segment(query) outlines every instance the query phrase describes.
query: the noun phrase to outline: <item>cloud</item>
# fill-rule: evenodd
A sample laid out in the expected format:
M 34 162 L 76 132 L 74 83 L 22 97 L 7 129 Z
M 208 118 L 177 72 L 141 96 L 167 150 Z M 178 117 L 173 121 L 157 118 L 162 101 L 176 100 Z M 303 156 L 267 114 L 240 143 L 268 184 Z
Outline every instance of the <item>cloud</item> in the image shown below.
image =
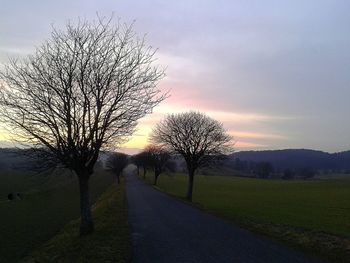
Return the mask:
M 108 16 L 112 10 L 125 21 L 129 22 L 136 18 L 135 30 L 140 33 L 148 32 L 147 43 L 159 48 L 157 63 L 167 66 L 167 76 L 158 86 L 164 90 L 171 89 L 171 97 L 155 109 L 155 113 L 141 120 L 139 125 L 141 137 L 128 143 L 144 143 L 153 125 L 167 113 L 197 110 L 205 112 L 210 116 L 223 122 L 226 128 L 239 139 L 249 140 L 249 143 L 273 148 L 296 147 L 316 147 L 324 149 L 344 149 L 349 146 L 343 142 L 350 141 L 350 123 L 348 122 L 350 87 L 350 56 L 348 50 L 350 43 L 349 14 L 350 2 L 321 0 L 299 1 L 191 1 L 129 0 L 73 1 L 64 0 L 50 3 L 41 1 L 25 2 L 20 5 L 8 0 L 0 11 L 0 60 L 5 63 L 7 54 L 22 54 L 27 52 L 27 48 L 41 43 L 50 33 L 50 25 L 53 21 L 59 28 L 70 18 L 74 19 L 78 17 L 95 18 L 96 11 Z
M 237 141 L 234 146 L 234 149 L 237 150 L 246 150 L 259 149 L 268 147 L 269 146 L 255 143 L 247 142 Z
M 253 148 L 253 144 L 260 148 L 277 141 L 288 140 L 288 136 L 286 135 L 270 132 L 269 131 L 263 132 L 253 131 L 255 130 L 259 130 L 259 124 L 263 123 L 286 122 L 296 119 L 294 117 L 267 115 L 263 115 L 256 113 L 243 113 L 227 112 L 208 110 L 201 110 L 211 117 L 223 123 L 224 127 L 226 127 L 230 135 L 232 135 L 240 147 L 249 147 Z M 179 105 L 166 104 L 164 101 L 160 106 L 155 108 L 153 113 L 144 117 L 144 118 L 139 121 L 136 132 L 137 136 L 133 136 L 123 147 L 129 147 L 142 148 L 149 143 L 149 136 L 152 132 L 152 128 L 168 114 L 181 113 L 190 110 L 199 110 L 196 108 L 184 108 Z M 245 130 L 234 129 L 233 126 L 242 128 L 247 127 L 251 129 L 244 131 Z
M 130 155 L 133 155 L 138 153 L 142 151 L 142 149 L 138 148 L 133 148 L 123 147 L 119 147 L 121 148 L 117 148 L 116 150 L 123 153 Z
M 30 54 L 31 53 L 34 51 L 34 48 L 28 47 L 20 47 L 16 46 L 12 47 L 8 46 L 0 46 L 0 53 L 4 53 L 8 55 L 21 55 L 21 56 Z
M 287 139 L 287 137 L 282 135 L 276 134 L 263 133 L 251 132 L 233 131 L 229 131 L 228 133 L 233 136 L 238 140 L 242 138 L 249 139 L 275 139 L 279 140 L 282 139 Z

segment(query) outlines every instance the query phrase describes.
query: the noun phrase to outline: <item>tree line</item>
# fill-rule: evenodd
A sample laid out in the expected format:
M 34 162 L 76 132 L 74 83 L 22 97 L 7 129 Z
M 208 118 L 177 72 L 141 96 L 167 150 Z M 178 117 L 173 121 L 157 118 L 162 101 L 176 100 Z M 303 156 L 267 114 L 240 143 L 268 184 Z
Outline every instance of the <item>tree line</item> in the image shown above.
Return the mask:
M 167 92 L 157 88 L 158 83 L 165 75 L 164 69 L 156 63 L 156 50 L 147 44 L 144 36 L 138 36 L 131 25 L 98 16 L 94 21 L 80 19 L 76 22 L 68 22 L 64 30 L 54 28 L 50 37 L 30 55 L 22 58 L 13 58 L 0 70 L 0 118 L 19 145 L 30 149 L 27 153 L 35 159 L 40 160 L 39 164 L 45 168 L 52 167 L 62 167 L 75 172 L 79 182 L 80 214 L 81 218 L 80 235 L 85 235 L 94 231 L 94 225 L 91 212 L 89 181 L 101 151 L 115 148 L 132 135 L 139 119 L 151 113 L 153 109 L 168 96 Z M 170 153 L 176 153 L 184 157 L 187 166 L 189 182 L 186 196 L 188 200 L 192 200 L 192 191 L 195 172 L 200 167 L 213 161 L 219 156 L 230 150 L 231 137 L 226 134 L 222 124 L 198 111 L 178 114 L 171 114 L 156 126 L 151 137 L 154 145 L 150 150 L 150 159 L 155 171 L 155 182 L 164 169 L 164 165 Z M 126 156 L 112 155 L 107 168 L 115 173 L 118 181 L 122 170 L 119 164 L 126 164 Z
M 139 175 L 142 168 L 144 178 L 147 172 L 147 168 L 153 169 L 154 173 L 154 183 L 156 186 L 159 175 L 166 169 L 174 171 L 176 168 L 176 163 L 170 156 L 179 156 L 185 161 L 188 178 L 188 186 L 186 196 L 187 201 L 192 201 L 194 178 L 196 172 L 199 168 L 211 165 L 223 159 L 226 154 L 232 152 L 232 138 L 226 131 L 221 123 L 203 113 L 191 111 L 189 112 L 174 114 L 170 114 L 157 124 L 150 135 L 152 144 L 148 145 L 142 152 L 132 157 L 137 169 Z
M 279 169 L 275 168 L 271 162 L 265 161 L 258 161 L 260 162 L 243 160 L 239 158 L 235 158 L 226 164 L 233 169 L 249 176 L 260 178 L 277 178 L 286 179 L 301 178 L 306 179 L 313 178 L 318 172 L 317 170 L 306 166 L 298 168 L 291 168 Z

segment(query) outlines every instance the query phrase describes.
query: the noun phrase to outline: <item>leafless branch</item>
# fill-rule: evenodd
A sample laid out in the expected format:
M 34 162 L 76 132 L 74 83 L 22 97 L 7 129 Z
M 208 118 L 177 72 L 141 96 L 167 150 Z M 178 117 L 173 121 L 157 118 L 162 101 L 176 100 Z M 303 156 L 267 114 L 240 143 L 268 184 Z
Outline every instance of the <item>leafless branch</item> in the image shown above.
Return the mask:
M 36 147 L 44 147 L 52 152 L 62 164 L 74 170 L 83 168 L 92 169 L 100 149 L 115 145 L 122 142 L 133 133 L 138 119 L 152 112 L 153 108 L 167 96 L 161 93 L 156 87 L 157 82 L 164 76 L 164 70 L 154 65 L 155 50 L 146 45 L 144 38 L 138 38 L 131 26 L 124 24 L 113 25 L 113 19 L 99 19 L 91 23 L 87 21 L 81 21 L 77 24 L 68 23 L 65 32 L 54 28 L 51 38 L 38 48 L 34 54 L 22 60 L 12 60 L 0 74 L 1 84 L 0 97 L 1 117 L 17 136 L 27 143 Z
M 89 199 L 88 182 L 101 149 L 116 145 L 126 140 L 134 131 L 138 120 L 147 114 L 167 96 L 157 88 L 157 83 L 164 75 L 164 70 L 155 64 L 155 49 L 146 45 L 145 39 L 137 36 L 131 25 L 113 23 L 114 19 L 99 18 L 95 21 L 80 20 L 76 23 L 69 22 L 64 30 L 53 29 L 51 38 L 38 48 L 35 53 L 21 60 L 12 59 L 0 74 L 0 110 L 1 120 L 11 129 L 15 136 L 33 147 L 36 152 L 49 153 L 48 157 L 52 157 L 58 162 L 77 173 L 79 179 L 82 223 L 81 234 L 91 232 L 93 228 Z
M 187 197 L 190 201 L 192 198 L 192 191 L 193 177 L 196 169 L 225 154 L 229 153 L 233 150 L 232 137 L 227 134 L 221 122 L 219 122 L 199 112 L 186 112 L 188 113 L 172 114 L 168 115 L 164 120 L 157 124 L 152 133 L 151 137 L 151 141 L 183 156 L 186 162 L 189 174 L 189 187 Z

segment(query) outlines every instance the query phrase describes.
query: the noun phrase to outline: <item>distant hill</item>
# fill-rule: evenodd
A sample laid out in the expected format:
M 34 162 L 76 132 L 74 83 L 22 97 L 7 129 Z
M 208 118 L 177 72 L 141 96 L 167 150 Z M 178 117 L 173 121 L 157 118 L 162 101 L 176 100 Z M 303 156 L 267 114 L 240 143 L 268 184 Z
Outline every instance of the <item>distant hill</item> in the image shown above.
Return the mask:
M 350 151 L 346 151 L 332 154 L 327 152 L 303 149 L 287 149 L 285 150 L 248 151 L 236 152 L 230 155 L 228 159 L 225 163 L 226 168 L 237 170 L 237 164 L 248 166 L 248 170 L 254 168 L 258 163 L 267 162 L 271 163 L 274 169 L 281 171 L 285 169 L 295 169 L 310 168 L 316 170 L 350 171 Z M 0 148 L 0 170 L 24 169 L 28 169 L 29 160 L 20 153 L 22 150 L 10 148 Z M 103 164 L 108 156 L 108 152 L 101 152 L 99 160 L 103 166 Z M 179 169 L 185 168 L 181 157 L 180 159 L 175 160 Z
M 237 158 L 241 161 L 256 162 L 256 163 L 263 162 L 269 162 L 273 165 L 275 169 L 298 169 L 307 167 L 314 169 L 345 170 L 350 170 L 350 151 L 341 152 L 332 154 L 326 152 L 313 150 L 303 149 L 287 149 L 285 150 L 278 150 L 256 151 L 244 151 L 233 153 L 230 157 L 230 163 L 233 163 Z
M 26 157 L 21 154 L 21 150 L 13 148 L 0 148 L 0 170 L 21 169 L 21 168 L 26 166 L 26 165 L 29 161 Z
M 0 170 L 28 170 L 35 168 L 35 163 L 34 159 L 29 158 L 25 153 L 26 150 L 17 148 L 0 148 Z M 105 163 L 105 162 L 109 155 L 109 152 L 107 152 L 101 151 L 99 157 L 98 163 L 96 164 L 101 164 L 103 168 Z

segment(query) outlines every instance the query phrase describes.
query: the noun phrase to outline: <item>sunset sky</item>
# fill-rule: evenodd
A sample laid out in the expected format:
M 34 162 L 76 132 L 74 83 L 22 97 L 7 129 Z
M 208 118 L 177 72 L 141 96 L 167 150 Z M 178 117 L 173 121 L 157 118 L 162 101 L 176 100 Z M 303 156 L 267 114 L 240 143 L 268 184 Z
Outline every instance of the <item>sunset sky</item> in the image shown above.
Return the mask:
M 112 12 L 123 21 L 129 23 L 136 19 L 135 30 L 140 34 L 147 33 L 147 40 L 150 45 L 159 48 L 157 55 L 159 64 L 167 66 L 167 75 L 159 85 L 161 89 L 170 90 L 171 96 L 158 107 L 154 109 L 154 113 L 141 120 L 134 136 L 124 147 L 131 148 L 142 148 L 147 142 L 147 137 L 155 123 L 162 119 L 166 113 L 193 110 L 205 112 L 210 116 L 221 121 L 236 141 L 236 150 L 255 149 L 311 148 L 332 152 L 350 150 L 350 15 L 350 1 L 324 0 L 277 1 L 261 0 L 224 1 L 184 0 L 171 1 L 99 0 L 93 1 L 1 0 L 0 15 L 0 63 L 7 63 L 9 57 L 23 56 L 34 51 L 36 46 L 49 37 L 52 25 L 62 28 L 67 20 L 79 17 L 95 19 L 97 14 L 110 16 Z M 0 139 L 6 139 L 4 133 Z

